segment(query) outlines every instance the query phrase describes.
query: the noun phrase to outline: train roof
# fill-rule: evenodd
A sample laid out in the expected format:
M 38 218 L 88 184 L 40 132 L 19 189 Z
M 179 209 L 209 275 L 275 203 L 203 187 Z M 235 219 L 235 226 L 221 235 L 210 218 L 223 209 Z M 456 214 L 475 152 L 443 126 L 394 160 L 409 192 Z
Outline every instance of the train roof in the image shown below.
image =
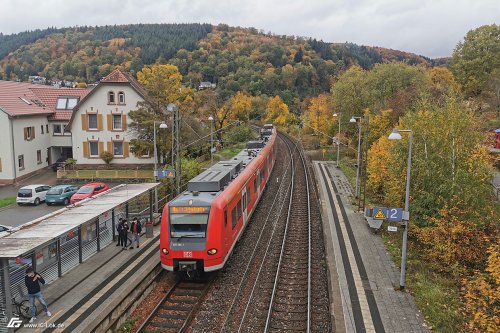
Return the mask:
M 218 162 L 192 179 L 188 183 L 188 189 L 169 203 L 170 206 L 180 206 L 197 205 L 201 206 L 210 205 L 235 178 L 254 160 L 267 145 L 269 141 L 255 140 L 257 141 L 249 141 L 246 148 L 240 151 L 236 156 L 229 160 Z

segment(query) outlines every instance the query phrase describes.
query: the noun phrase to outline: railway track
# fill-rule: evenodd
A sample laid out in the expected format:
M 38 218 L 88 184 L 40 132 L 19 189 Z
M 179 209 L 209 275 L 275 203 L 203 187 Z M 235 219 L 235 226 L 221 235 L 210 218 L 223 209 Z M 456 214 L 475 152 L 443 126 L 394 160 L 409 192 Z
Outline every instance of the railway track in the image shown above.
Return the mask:
M 305 160 L 301 150 L 297 149 L 295 153 L 298 157 L 293 166 L 292 192 L 284 235 L 274 282 L 272 295 L 269 305 L 268 315 L 266 321 L 265 332 L 297 331 L 310 332 L 311 294 L 311 219 L 309 185 L 309 180 Z M 293 143 L 290 139 L 283 135 L 288 144 L 290 150 Z
M 208 290 L 212 280 L 210 277 L 209 280 L 193 282 L 178 280 L 164 296 L 137 332 L 147 333 L 166 332 L 183 332 L 187 328 Z

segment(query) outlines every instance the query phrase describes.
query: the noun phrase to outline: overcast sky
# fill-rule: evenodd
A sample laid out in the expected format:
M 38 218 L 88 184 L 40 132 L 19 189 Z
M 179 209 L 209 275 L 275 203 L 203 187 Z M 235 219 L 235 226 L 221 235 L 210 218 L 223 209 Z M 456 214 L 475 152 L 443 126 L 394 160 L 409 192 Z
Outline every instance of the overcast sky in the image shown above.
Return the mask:
M 42 29 L 50 26 L 61 27 L 80 25 L 95 25 L 139 23 L 226 23 L 232 26 L 253 27 L 278 34 L 312 37 L 329 42 L 351 42 L 364 45 L 379 46 L 411 52 L 430 57 L 439 57 L 450 56 L 455 46 L 469 30 L 485 24 L 500 23 L 500 0 L 494 0 L 276 0 L 244 0 L 240 1 L 226 0 L 13 0 L 0 0 L 1 17 L 0 22 L 0 32 L 7 34 L 38 28 Z

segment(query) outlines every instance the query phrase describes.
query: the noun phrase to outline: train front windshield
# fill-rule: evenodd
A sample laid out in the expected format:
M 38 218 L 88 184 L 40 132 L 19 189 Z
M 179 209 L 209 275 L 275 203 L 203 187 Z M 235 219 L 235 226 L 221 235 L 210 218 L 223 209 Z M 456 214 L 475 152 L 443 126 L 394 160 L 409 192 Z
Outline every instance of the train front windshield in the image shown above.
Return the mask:
M 170 233 L 171 237 L 178 237 L 201 238 L 205 238 L 207 229 L 208 219 L 209 215 L 207 214 L 174 213 L 170 213 Z

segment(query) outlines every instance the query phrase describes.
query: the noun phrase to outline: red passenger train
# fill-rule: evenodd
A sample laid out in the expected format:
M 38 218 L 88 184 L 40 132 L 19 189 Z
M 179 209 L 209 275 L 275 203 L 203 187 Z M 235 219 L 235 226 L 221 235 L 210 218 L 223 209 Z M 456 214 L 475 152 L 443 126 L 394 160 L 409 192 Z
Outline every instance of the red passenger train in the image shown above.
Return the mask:
M 260 198 L 275 163 L 276 155 L 276 148 L 275 144 L 277 133 L 275 128 L 271 125 L 265 125 L 267 132 L 262 135 L 261 140 L 248 142 L 247 147 L 231 160 L 219 162 L 191 180 L 188 184 L 188 190 L 182 193 L 166 205 L 163 209 L 160 236 L 160 254 L 162 267 L 169 271 L 193 271 L 208 272 L 222 269 L 230 256 L 237 241 L 243 232 Z

